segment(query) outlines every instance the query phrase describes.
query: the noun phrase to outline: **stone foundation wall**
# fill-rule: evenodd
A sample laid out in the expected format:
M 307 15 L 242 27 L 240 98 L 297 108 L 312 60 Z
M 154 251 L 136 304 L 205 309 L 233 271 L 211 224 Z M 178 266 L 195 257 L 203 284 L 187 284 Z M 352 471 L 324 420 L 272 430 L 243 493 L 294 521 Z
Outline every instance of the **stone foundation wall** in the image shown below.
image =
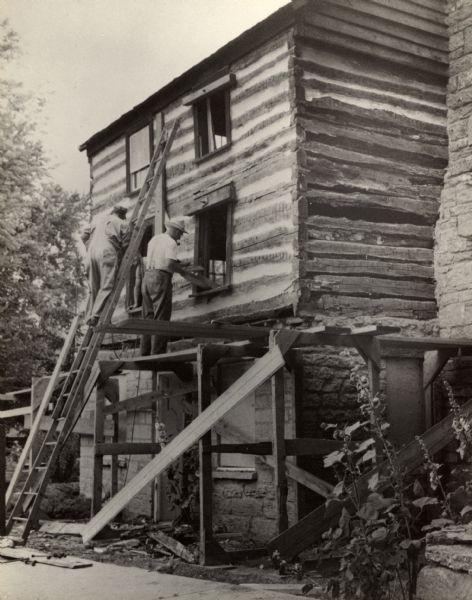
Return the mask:
M 449 161 L 442 194 L 439 218 L 436 225 L 435 260 L 436 294 L 438 305 L 441 334 L 445 336 L 471 336 L 472 330 L 472 146 L 472 0 L 449 0 L 449 24 L 450 74 L 447 99 L 448 111 Z

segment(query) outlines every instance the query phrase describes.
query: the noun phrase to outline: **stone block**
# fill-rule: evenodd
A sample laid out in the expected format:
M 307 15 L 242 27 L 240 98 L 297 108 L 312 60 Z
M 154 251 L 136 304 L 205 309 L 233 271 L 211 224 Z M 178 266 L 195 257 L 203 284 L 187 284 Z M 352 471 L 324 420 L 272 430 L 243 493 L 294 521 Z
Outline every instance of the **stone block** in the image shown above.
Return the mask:
M 468 574 L 456 572 L 442 567 L 425 566 L 419 573 L 416 600 L 470 600 L 472 597 L 472 576 Z
M 428 544 L 425 551 L 425 556 L 427 560 L 434 563 L 448 568 L 454 571 L 462 571 L 472 573 L 472 546 L 463 544 L 439 545 L 432 545 Z

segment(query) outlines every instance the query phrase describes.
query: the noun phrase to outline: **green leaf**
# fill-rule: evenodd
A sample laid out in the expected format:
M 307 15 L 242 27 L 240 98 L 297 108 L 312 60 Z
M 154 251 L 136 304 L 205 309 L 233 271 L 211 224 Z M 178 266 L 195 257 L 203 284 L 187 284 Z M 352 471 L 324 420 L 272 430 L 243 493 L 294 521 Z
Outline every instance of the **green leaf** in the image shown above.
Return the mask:
M 438 504 L 438 499 L 434 497 L 431 497 L 425 496 L 417 499 L 412 502 L 413 505 L 421 509 L 428 505 L 433 505 Z
M 415 479 L 413 486 L 413 492 L 416 497 L 421 497 L 425 495 L 424 489 L 418 479 Z
M 378 493 L 375 492 L 368 495 L 367 502 L 370 504 L 377 510 L 381 510 L 389 507 L 396 502 L 394 498 L 386 498 Z
M 359 509 L 356 514 L 362 519 L 366 521 L 375 521 L 378 517 L 378 511 L 371 503 L 367 502 Z
M 351 436 L 355 431 L 362 427 L 362 425 L 360 421 L 357 421 L 357 422 L 349 426 L 345 427 L 344 431 L 345 435 Z
M 370 478 L 368 482 L 368 489 L 373 491 L 377 488 L 379 481 L 379 473 L 377 472 L 375 472 Z
M 366 440 L 359 444 L 355 450 L 356 453 L 362 453 L 375 443 L 375 440 L 372 438 L 370 438 Z
M 345 452 L 343 451 L 333 451 L 333 452 L 324 457 L 323 462 L 325 467 L 327 468 L 333 466 L 334 464 L 341 463 L 343 460 L 345 456 Z
M 388 531 L 386 527 L 379 527 L 371 533 L 371 537 L 374 542 L 380 542 L 386 539 L 388 534 Z
M 376 453 L 375 449 L 371 449 L 364 453 L 364 454 L 361 459 L 363 461 L 361 462 L 366 462 L 374 460 L 376 457 Z
M 463 516 L 472 511 L 472 506 L 468 505 L 464 507 L 463 507 L 461 511 L 460 510 L 460 515 Z

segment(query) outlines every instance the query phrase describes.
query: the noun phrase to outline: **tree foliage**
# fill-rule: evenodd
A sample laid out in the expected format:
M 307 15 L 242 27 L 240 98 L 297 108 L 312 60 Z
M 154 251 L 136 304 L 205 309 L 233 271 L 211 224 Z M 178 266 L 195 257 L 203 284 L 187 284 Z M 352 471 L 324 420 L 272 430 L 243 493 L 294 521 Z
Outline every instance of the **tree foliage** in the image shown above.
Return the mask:
M 83 292 L 81 262 L 76 240 L 76 233 L 86 216 L 87 200 L 77 194 L 70 194 L 50 181 L 44 149 L 36 134 L 35 117 L 42 103 L 26 94 L 20 84 L 0 74 L 0 212 L 2 216 L 0 223 L 0 388 L 2 392 L 29 385 L 32 377 L 50 370 L 55 361 L 57 349 L 62 345 L 62 337 L 70 322 Z M 19 52 L 17 37 L 5 21 L 0 24 L 0 68 L 4 68 Z

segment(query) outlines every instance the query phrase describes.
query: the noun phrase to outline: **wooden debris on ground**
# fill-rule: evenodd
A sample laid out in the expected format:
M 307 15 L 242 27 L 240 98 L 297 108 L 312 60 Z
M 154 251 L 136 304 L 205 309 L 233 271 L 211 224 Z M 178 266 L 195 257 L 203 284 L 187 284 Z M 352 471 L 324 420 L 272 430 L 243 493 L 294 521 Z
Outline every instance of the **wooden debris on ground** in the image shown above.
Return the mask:
M 46 533 L 52 535 L 74 535 L 81 536 L 82 530 L 84 526 L 84 523 L 71 523 L 56 521 L 46 521 L 41 524 L 39 531 L 42 533 Z
M 33 549 L 27 548 L 0 548 L 0 556 L 4 558 L 21 561 L 34 567 L 36 563 L 45 564 L 52 566 L 73 569 L 88 567 L 94 564 L 91 562 L 55 553 L 48 553 Z
M 173 538 L 169 536 L 161 531 L 158 531 L 153 533 L 148 533 L 148 536 L 152 539 L 156 541 L 174 554 L 178 557 L 184 560 L 189 563 L 195 563 L 196 559 L 195 555 L 191 552 L 182 544 Z

